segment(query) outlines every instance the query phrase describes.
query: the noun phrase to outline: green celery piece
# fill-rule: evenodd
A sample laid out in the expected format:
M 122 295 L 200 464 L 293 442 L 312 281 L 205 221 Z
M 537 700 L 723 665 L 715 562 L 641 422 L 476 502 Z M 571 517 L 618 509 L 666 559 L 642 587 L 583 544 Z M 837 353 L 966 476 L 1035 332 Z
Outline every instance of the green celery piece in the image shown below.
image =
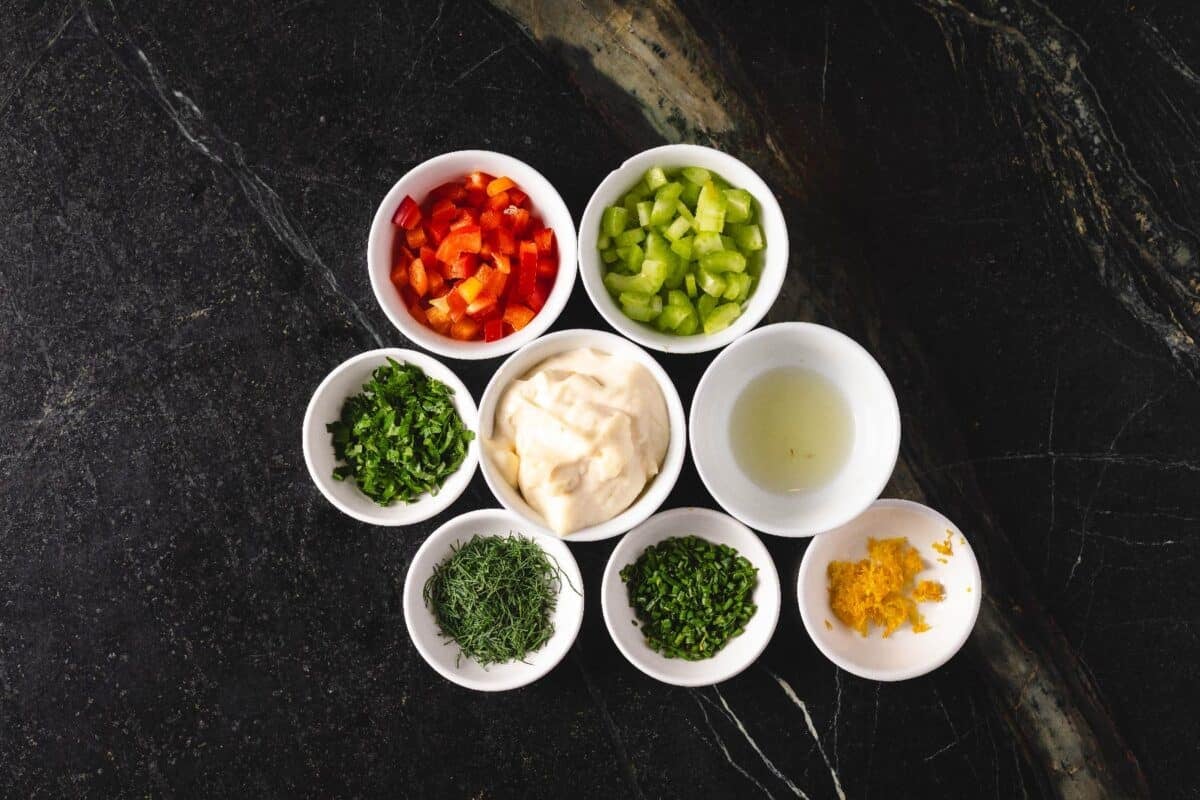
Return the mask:
M 735 301 L 739 303 L 745 302 L 748 298 L 753 288 L 754 279 L 749 273 L 741 273 L 737 275 L 740 279 L 741 287 Z
M 670 201 L 673 207 L 678 200 L 683 190 L 683 184 L 672 181 L 659 188 L 655 193 L 655 199 L 658 200 Z
M 730 236 L 721 233 L 720 238 L 723 250 L 735 250 L 737 249 L 735 240 Z
M 697 297 L 698 293 L 698 288 L 695 274 L 690 272 L 686 274 L 685 280 L 686 292 L 691 299 Z
M 724 190 L 732 188 L 730 183 L 719 175 L 714 173 L 712 176 L 712 181 L 718 190 Z
M 602 233 L 597 240 L 597 248 L 602 251 L 611 247 L 612 247 L 612 237 Z
M 732 228 L 731 234 L 739 250 L 750 252 L 761 250 L 766 246 L 760 227 L 754 223 L 735 226 L 731 225 L 726 226 L 727 231 Z
M 609 264 L 615 262 L 620 258 L 615 248 L 606 248 L 601 250 L 601 257 L 604 263 Z
M 644 293 L 648 295 L 655 291 L 650 281 L 644 275 L 623 275 L 616 273 L 610 272 L 604 276 L 603 281 L 606 287 L 611 293 L 618 294 L 627 292 Z
M 697 313 L 693 311 L 676 327 L 675 331 L 676 335 L 685 336 L 689 336 L 695 334 L 699 328 L 700 322 Z
M 633 244 L 626 248 L 620 248 L 625 251 L 623 258 L 625 265 L 630 272 L 635 273 L 641 269 L 642 262 L 644 258 L 644 252 L 641 246 L 637 244 Z
M 700 257 L 723 250 L 724 248 L 719 234 L 711 232 L 703 232 L 695 234 L 693 248 L 693 256 Z
M 677 216 L 663 232 L 665 236 L 673 242 L 678 240 L 684 236 L 691 229 L 691 225 L 688 220 L 681 216 Z
M 687 295 L 683 291 L 677 290 L 670 290 L 667 294 L 667 306 L 683 306 L 689 309 L 693 307 Z
M 646 240 L 645 246 L 647 257 L 663 261 L 669 262 L 674 260 L 674 256 L 670 248 L 670 244 L 661 234 L 656 231 L 651 231 Z
M 697 279 L 700 287 L 705 293 L 714 297 L 721 297 L 727 288 L 727 282 L 722 276 L 702 268 L 697 272 Z
M 697 231 L 720 233 L 723 229 L 727 205 L 725 197 L 717 188 L 714 182 L 710 179 L 702 188 L 699 195 L 695 214 Z
M 655 319 L 662 311 L 662 300 L 658 295 L 638 292 L 622 292 L 618 298 L 623 314 L 636 321 L 649 322 Z
M 716 307 L 704 320 L 703 330 L 708 335 L 724 329 L 735 321 L 741 313 L 741 307 L 734 303 L 726 303 Z
M 697 167 L 686 167 L 681 170 L 682 177 L 687 181 L 698 186 L 702 186 L 709 181 L 712 177 L 711 173 L 706 169 Z
M 698 314 L 701 320 L 705 320 L 712 312 L 718 302 L 717 298 L 704 292 L 699 298 L 696 305 Z
M 676 258 L 672 254 L 670 270 L 664 282 L 664 286 L 668 289 L 675 290 L 682 288 L 687 270 L 687 264 L 680 259 Z
M 724 194 L 727 203 L 726 212 L 726 223 L 739 223 L 748 221 L 751 217 L 753 198 L 747 190 L 741 189 L 725 189 Z
M 635 227 L 623 232 L 616 237 L 616 243 L 618 247 L 627 247 L 639 243 L 644 240 L 645 236 L 643 229 L 639 227 Z
M 625 228 L 628 221 L 629 214 L 625 208 L 618 206 L 613 206 L 605 209 L 602 215 L 601 226 L 602 234 L 612 237 L 618 236 Z
M 701 267 L 706 270 L 714 272 L 743 272 L 746 268 L 746 260 L 744 256 L 735 250 L 724 250 L 702 256 L 700 260 Z
M 655 322 L 655 326 L 660 330 L 664 332 L 670 332 L 675 331 L 682 322 L 692 315 L 692 311 L 690 307 L 674 306 L 667 304 L 659 315 Z
M 693 253 L 693 245 L 694 237 L 690 236 L 685 236 L 671 243 L 670 247 L 671 251 L 683 261 L 691 260 Z
M 671 265 L 666 262 L 650 258 L 643 259 L 641 270 L 641 274 L 649 283 L 653 287 L 651 291 L 655 292 L 659 291 L 670 273 L 671 269 Z
M 683 200 L 676 201 L 676 211 L 679 216 L 687 220 L 690 226 L 691 224 L 694 228 L 695 221 L 695 217 Z
M 650 215 L 653 203 L 647 200 L 638 202 L 636 206 L 639 225 L 646 228 L 650 223 Z
M 696 208 L 701 187 L 690 182 L 686 182 L 680 198 L 681 202 L 685 203 L 691 210 Z
M 727 282 L 727 286 L 726 290 L 722 295 L 723 300 L 736 301 L 742 289 L 742 283 L 741 279 L 744 277 L 749 278 L 743 273 L 729 273 L 723 276 Z
M 639 201 L 646 199 L 652 194 L 651 190 L 643 178 L 638 181 L 623 197 L 622 202 L 627 198 L 632 197 Z
M 655 191 L 669 181 L 664 170 L 660 167 L 652 167 L 646 173 L 644 177 L 644 181 L 646 185 L 651 192 Z

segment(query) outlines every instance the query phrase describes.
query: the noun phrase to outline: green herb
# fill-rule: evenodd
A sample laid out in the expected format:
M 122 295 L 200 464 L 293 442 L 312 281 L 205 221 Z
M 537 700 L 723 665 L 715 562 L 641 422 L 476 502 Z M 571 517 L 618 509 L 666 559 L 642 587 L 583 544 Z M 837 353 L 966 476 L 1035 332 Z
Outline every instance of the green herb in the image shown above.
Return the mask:
M 630 603 L 642 625 L 643 637 L 651 648 L 669 658 L 700 660 L 714 656 L 732 638 L 744 632 L 745 626 L 758 609 L 751 599 L 757 583 L 757 568 L 730 546 L 714 544 L 696 536 L 667 538 L 646 549 L 638 559 L 621 570 L 620 577 L 626 583 Z
M 561 586 L 561 570 L 532 539 L 514 535 L 504 537 L 476 535 L 466 543 L 452 548 L 450 556 L 435 567 L 423 590 L 424 603 L 432 612 L 443 634 L 456 642 L 460 649 L 459 658 L 466 656 L 483 666 L 521 659 L 544 645 L 552 636 L 554 628 L 551 618 Z
M 388 364 L 374 369 L 371 381 L 363 386 L 363 392 L 347 399 L 342 408 L 340 420 L 327 424 L 337 458 L 346 464 L 334 468 L 333 477 L 337 480 L 353 479 L 362 492 L 382 506 L 398 500 L 409 504 L 425 493 L 435 494 L 444 482 L 462 463 L 474 434 L 465 427 L 452 402 L 453 390 L 440 381 L 429 377 L 417 367 L 387 358 Z

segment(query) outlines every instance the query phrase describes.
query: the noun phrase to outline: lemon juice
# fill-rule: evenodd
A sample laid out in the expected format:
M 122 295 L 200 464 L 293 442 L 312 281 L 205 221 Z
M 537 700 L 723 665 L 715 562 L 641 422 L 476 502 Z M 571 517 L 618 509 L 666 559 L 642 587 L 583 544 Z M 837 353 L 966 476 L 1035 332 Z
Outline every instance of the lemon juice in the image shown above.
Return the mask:
M 829 380 L 815 371 L 799 367 L 782 367 L 767 371 L 750 382 L 735 401 L 731 421 L 732 448 L 739 467 L 754 483 L 771 492 L 784 493 L 804 492 L 820 488 L 834 478 L 847 461 L 854 439 L 854 423 L 848 404 L 839 389 Z

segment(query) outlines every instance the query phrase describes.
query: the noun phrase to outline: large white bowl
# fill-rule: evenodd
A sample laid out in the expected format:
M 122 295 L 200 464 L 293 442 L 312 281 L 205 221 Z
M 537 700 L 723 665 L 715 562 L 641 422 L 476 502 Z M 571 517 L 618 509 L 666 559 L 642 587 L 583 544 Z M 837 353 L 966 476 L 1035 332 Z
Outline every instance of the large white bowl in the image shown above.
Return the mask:
M 379 305 L 396 328 L 415 344 L 445 357 L 460 359 L 486 359 L 505 355 L 538 337 L 550 327 L 565 307 L 574 284 L 577 269 L 576 232 L 572 215 L 556 189 L 542 174 L 524 162 L 505 154 L 480 150 L 463 150 L 440 155 L 418 165 L 400 178 L 384 198 L 373 219 L 368 242 L 367 259 L 370 282 Z M 533 211 L 554 231 L 559 257 L 558 274 L 546 303 L 526 327 L 494 342 L 463 342 L 440 334 L 414 320 L 390 279 L 395 228 L 391 220 L 403 197 L 409 194 L 419 205 L 433 189 L 446 182 L 462 178 L 477 169 L 497 177 L 508 176 L 529 196 Z
M 924 675 L 947 662 L 966 642 L 978 616 L 983 590 L 976 556 L 959 529 L 942 514 L 919 503 L 896 499 L 881 499 L 850 523 L 816 537 L 808 546 L 802 561 L 797 584 L 799 607 L 806 630 L 820 651 L 836 665 L 851 673 L 870 680 L 899 681 Z M 927 568 L 916 577 L 942 582 L 947 597 L 940 603 L 922 603 L 919 607 L 931 629 L 915 634 L 910 627 L 899 629 L 885 639 L 878 628 L 871 629 L 867 638 L 839 623 L 829 607 L 827 568 L 830 561 L 859 561 L 867 556 L 867 538 L 906 537 L 922 556 Z M 942 556 L 930 547 L 935 542 L 944 541 L 950 531 L 953 554 L 940 563 Z
M 688 144 L 671 144 L 646 150 L 628 159 L 602 181 L 593 194 L 583 214 L 579 229 L 579 266 L 586 291 L 599 312 L 614 329 L 643 346 L 668 353 L 696 353 L 723 347 L 753 328 L 764 318 L 776 300 L 786 276 L 789 251 L 786 223 L 778 202 L 770 187 L 747 165 L 731 155 L 711 148 Z M 755 199 L 765 242 L 759 279 L 739 318 L 727 328 L 711 335 L 675 336 L 659 332 L 650 326 L 627 318 L 602 282 L 605 269 L 597 247 L 601 218 L 605 208 L 618 204 L 622 196 L 635 185 L 648 169 L 656 166 L 666 168 L 701 167 L 717 174 L 734 186 L 748 190 Z
M 572 645 L 580 628 L 584 611 L 583 583 L 577 564 L 568 547 L 556 536 L 529 529 L 518 516 L 501 509 L 488 509 L 469 512 L 451 519 L 432 534 L 417 551 L 409 568 L 404 585 L 403 606 L 406 625 L 414 645 L 426 662 L 445 678 L 464 687 L 481 691 L 505 691 L 532 683 L 549 672 L 560 662 Z M 505 536 L 514 532 L 534 539 L 561 571 L 561 587 L 552 617 L 554 631 L 548 642 L 523 660 L 496 664 L 485 667 L 466 657 L 459 658 L 460 650 L 454 641 L 442 635 L 432 611 L 424 605 L 423 590 L 436 565 L 450 556 L 452 546 L 464 544 L 474 536 Z
M 511 382 L 524 376 L 546 359 L 563 352 L 580 348 L 589 348 L 635 360 L 647 368 L 658 384 L 666 403 L 670 433 L 667 451 L 661 469 L 631 506 L 610 520 L 566 535 L 566 540 L 574 542 L 601 540 L 622 534 L 639 524 L 657 510 L 665 500 L 680 475 L 687 447 L 686 419 L 678 393 L 671 379 L 654 358 L 635 344 L 614 334 L 588 329 L 575 329 L 555 332 L 528 344 L 501 365 L 487 385 L 480 401 L 479 429 L 482 471 L 488 486 L 501 504 L 524 519 L 527 524 L 549 532 L 543 517 L 526 503 L 518 489 L 507 482 L 489 454 L 486 443 L 492 436 L 497 406 L 501 397 Z
M 815 324 L 795 322 L 769 325 L 750 333 L 719 354 L 705 371 L 694 395 L 689 424 L 693 459 L 704 484 L 725 510 L 756 530 L 782 536 L 805 537 L 829 530 L 854 518 L 879 496 L 891 475 L 898 456 L 900 440 L 900 416 L 895 394 L 882 368 L 860 344 L 836 330 Z M 755 484 L 740 468 L 733 452 L 730 419 L 735 404 L 746 385 L 766 371 L 785 366 L 805 367 L 822 375 L 839 388 L 851 410 L 855 438 L 846 464 L 827 485 L 809 492 L 786 494 L 771 492 Z
M 388 506 L 381 506 L 363 494 L 352 480 L 338 481 L 331 476 L 338 463 L 326 424 L 339 419 L 346 398 L 358 394 L 369 380 L 374 369 L 387 363 L 388 356 L 400 363 L 411 363 L 452 389 L 454 405 L 465 426 L 477 434 L 478 422 L 477 409 L 468 389 L 454 373 L 435 359 L 423 353 L 396 348 L 385 348 L 365 352 L 351 358 L 336 367 L 314 391 L 303 420 L 302 441 L 305 460 L 311 478 L 325 497 L 342 512 L 360 521 L 383 526 L 402 526 L 425 520 L 443 511 L 465 491 L 478 464 L 479 450 L 478 437 L 469 443 L 466 457 L 456 472 L 449 476 L 436 495 L 425 495 L 410 504 L 396 502 Z
M 605 623 L 618 649 L 638 669 L 656 679 L 673 685 L 693 687 L 713 684 L 730 679 L 751 665 L 767 646 L 777 625 L 781 604 L 781 592 L 778 574 L 768 551 L 753 532 L 726 514 L 704 508 L 678 508 L 656 514 L 625 536 L 614 549 L 607 564 L 602 581 L 601 602 Z M 634 562 L 649 547 L 667 538 L 695 535 L 714 543 L 732 546 L 758 569 L 758 584 L 752 597 L 758 608 L 741 635 L 734 638 L 711 658 L 697 661 L 666 657 L 648 647 L 629 601 L 627 587 L 620 577 L 620 570 Z

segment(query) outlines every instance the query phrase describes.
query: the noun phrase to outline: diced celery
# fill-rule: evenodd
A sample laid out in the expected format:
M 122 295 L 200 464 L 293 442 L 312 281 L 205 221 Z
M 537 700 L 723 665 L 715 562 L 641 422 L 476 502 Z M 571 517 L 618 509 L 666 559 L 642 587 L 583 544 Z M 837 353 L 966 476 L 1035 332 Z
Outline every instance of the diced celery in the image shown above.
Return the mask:
M 702 268 L 697 273 L 697 279 L 700 287 L 705 293 L 714 297 L 718 297 L 722 296 L 727 287 L 727 282 L 722 276 Z
M 746 260 L 744 256 L 735 250 L 724 250 L 701 256 L 700 263 L 703 269 L 715 272 L 743 272 L 746 267 Z
M 653 167 L 646 172 L 644 179 L 645 183 L 650 191 L 654 191 L 668 182 L 668 179 L 664 170 L 659 167 Z
M 726 328 L 740 316 L 741 312 L 740 306 L 734 303 L 727 303 L 716 307 L 704 320 L 703 330 L 707 334 L 711 334 Z
M 722 248 L 726 250 L 736 250 L 736 242 L 732 237 L 721 233 L 720 238 L 722 244 Z
M 725 189 L 724 194 L 727 203 L 726 212 L 726 223 L 738 223 L 747 221 L 751 217 L 753 198 L 746 189 Z
M 644 256 L 644 251 L 637 243 L 624 248 L 620 248 L 619 252 L 623 251 L 622 256 L 625 265 L 630 272 L 636 272 L 640 270 Z
M 664 231 L 664 235 L 673 242 L 681 238 L 691 229 L 691 225 L 688 220 L 681 216 L 677 216 Z
M 664 227 L 671 222 L 674 212 L 674 204 L 672 201 L 655 199 L 650 216 L 650 224 L 655 227 L 660 228 Z
M 642 201 L 635 196 L 627 194 L 623 199 L 623 206 L 628 215 L 628 220 L 627 225 L 634 226 L 638 218 L 637 204 Z
M 674 257 L 670 250 L 669 242 L 660 234 L 656 231 L 651 230 L 645 242 L 646 256 L 657 260 L 670 261 L 674 260 Z
M 665 332 L 676 330 L 682 322 L 692 315 L 692 311 L 690 307 L 674 306 L 667 304 L 655 321 L 656 327 Z
M 680 198 L 681 202 L 686 203 L 688 207 L 694 209 L 697 203 L 701 187 L 688 181 Z
M 613 248 L 607 248 L 602 250 L 601 251 L 601 256 L 604 263 L 609 264 L 616 262 L 619 258 L 617 251 Z
M 655 193 L 655 200 L 670 200 L 673 206 L 683 192 L 683 184 L 678 182 L 672 181 L 659 188 Z
M 690 272 L 686 274 L 685 279 L 686 293 L 691 298 L 697 297 L 698 291 L 697 281 L 693 273 Z
M 670 262 L 671 268 L 663 285 L 668 289 L 675 290 L 682 288 L 685 276 L 688 272 L 686 263 L 672 254 Z
M 723 276 L 727 283 L 727 287 L 722 296 L 723 300 L 736 301 L 741 292 L 742 286 L 742 278 L 750 279 L 743 273 L 728 273 Z
M 670 272 L 671 265 L 665 262 L 649 258 L 643 260 L 641 267 L 641 273 L 653 287 L 652 291 L 657 292 L 662 286 Z
M 601 226 L 601 230 L 606 236 L 615 237 L 624 231 L 629 217 L 628 211 L 624 207 L 614 206 L 606 208 L 602 215 Z
M 686 167 L 681 170 L 682 177 L 689 182 L 696 185 L 701 186 L 709 181 L 712 176 L 710 172 L 704 168 L 694 167 Z
M 707 319 L 716 306 L 718 301 L 716 297 L 708 294 L 701 294 L 697 302 L 697 311 L 701 320 Z
M 618 300 L 625 315 L 637 321 L 648 322 L 652 320 L 662 312 L 662 300 L 658 295 L 639 292 L 623 292 L 619 295 Z
M 719 191 L 711 179 L 702 188 L 699 195 L 696 208 L 696 229 L 701 232 L 713 232 L 720 233 L 723 229 L 726 210 L 726 200 L 724 194 Z
M 693 250 L 694 257 L 701 257 L 708 254 L 718 252 L 724 249 L 719 234 L 711 232 L 703 232 L 698 234 L 694 237 Z
M 677 335 L 688 336 L 695 334 L 699 328 L 700 323 L 697 314 L 693 311 L 676 327 L 675 332 Z
M 680 199 L 676 204 L 676 211 L 679 216 L 687 220 L 689 224 L 694 226 L 695 218 L 688 206 Z
M 648 197 L 652 193 L 644 178 L 638 181 L 625 195 L 626 199 L 631 196 L 640 201 Z
M 653 203 L 649 200 L 638 202 L 636 206 L 639 225 L 644 227 L 650 225 L 650 215 Z
M 692 305 L 687 295 L 683 291 L 675 290 L 670 290 L 667 294 L 667 306 L 677 306 L 682 305 L 691 310 Z
M 628 247 L 644 240 L 645 236 L 644 230 L 640 227 L 636 227 L 623 232 L 616 237 L 616 243 L 618 247 Z
M 637 292 L 650 294 L 655 291 L 650 281 L 641 274 L 629 276 L 611 272 L 604 276 L 603 282 L 609 291 L 616 294 L 627 292 Z
M 670 250 L 682 260 L 686 261 L 691 259 L 693 254 L 693 245 L 694 237 L 690 236 L 685 236 L 671 243 Z
M 753 288 L 754 278 L 747 273 L 734 273 L 739 277 L 741 285 L 739 290 L 738 295 L 735 299 L 736 302 L 741 303 L 745 302 L 748 298 Z
M 732 188 L 730 183 L 719 175 L 714 173 L 712 176 L 712 181 L 718 190 L 722 190 Z
M 606 234 L 602 234 L 598 237 L 597 244 L 598 249 L 603 250 L 610 248 L 612 245 L 612 237 Z
M 742 225 L 727 225 L 726 230 L 733 229 L 731 235 L 740 250 L 751 252 L 764 249 L 765 244 L 760 227 L 756 224 L 744 224 Z

